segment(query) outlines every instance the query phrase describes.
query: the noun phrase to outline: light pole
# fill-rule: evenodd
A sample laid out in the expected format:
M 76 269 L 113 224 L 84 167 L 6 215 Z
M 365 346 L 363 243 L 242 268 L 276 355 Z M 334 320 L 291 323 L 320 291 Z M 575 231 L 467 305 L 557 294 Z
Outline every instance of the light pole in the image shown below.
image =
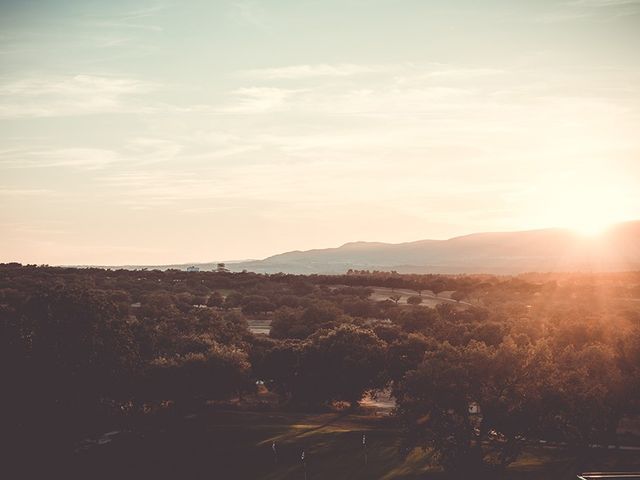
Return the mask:
M 303 465 L 304 475 L 304 480 L 308 480 L 307 475 L 307 470 L 305 457 L 305 453 L 304 448 L 301 453 L 301 461 Z
M 364 460 L 365 466 L 367 465 L 368 461 L 367 455 L 366 440 L 366 434 L 363 433 L 362 438 L 362 444 L 364 452 Z

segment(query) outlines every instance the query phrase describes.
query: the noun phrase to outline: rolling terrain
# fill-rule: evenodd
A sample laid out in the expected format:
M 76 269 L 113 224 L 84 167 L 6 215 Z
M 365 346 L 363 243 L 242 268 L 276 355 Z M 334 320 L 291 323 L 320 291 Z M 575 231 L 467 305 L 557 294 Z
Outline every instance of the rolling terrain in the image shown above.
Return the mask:
M 372 242 L 353 242 L 334 248 L 287 252 L 257 261 L 242 262 L 230 265 L 233 270 L 245 270 L 268 273 L 282 272 L 299 273 L 343 273 L 349 269 L 368 270 L 396 270 L 401 273 L 486 273 L 507 274 L 534 271 L 619 271 L 636 270 L 640 268 L 640 221 L 617 224 L 601 235 L 591 237 L 580 235 L 569 230 L 549 229 L 513 232 L 479 233 L 442 240 L 425 240 L 396 244 Z
M 434 273 L 449 274 L 472 273 L 511 274 L 531 272 L 586 271 L 631 271 L 640 269 L 640 221 L 616 224 L 600 235 L 587 236 L 565 229 L 545 229 L 525 231 L 475 233 L 443 240 L 421 240 L 397 244 L 361 241 L 347 243 L 339 247 L 288 252 L 271 256 L 261 260 L 227 261 L 225 266 L 232 271 L 251 271 L 259 273 L 332 274 L 342 274 L 350 269 L 394 271 L 401 273 Z M 106 267 L 111 268 L 138 269 L 143 268 L 164 270 L 169 269 L 183 270 L 193 266 L 205 271 L 215 270 L 218 261 L 170 265 Z

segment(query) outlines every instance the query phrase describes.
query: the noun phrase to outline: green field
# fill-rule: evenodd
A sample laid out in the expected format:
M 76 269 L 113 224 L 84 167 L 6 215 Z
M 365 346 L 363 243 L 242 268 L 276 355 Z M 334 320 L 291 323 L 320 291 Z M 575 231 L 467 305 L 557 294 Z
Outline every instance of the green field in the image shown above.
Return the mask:
M 170 414 L 143 427 L 140 432 L 79 454 L 80 473 L 91 478 L 183 478 L 305 480 L 305 467 L 300 459 L 301 450 L 305 451 L 307 479 L 436 479 L 447 478 L 438 468 L 430 465 L 428 454 L 416 450 L 404 459 L 398 452 L 400 432 L 392 417 L 340 414 L 336 413 L 302 414 L 294 413 L 222 411 L 211 410 L 197 415 Z M 527 449 L 500 479 L 575 479 L 576 471 L 640 468 L 640 455 L 636 452 L 594 449 L 582 465 L 561 449 L 534 447 Z M 272 451 L 273 441 L 277 442 L 278 462 Z M 363 432 L 367 438 L 366 455 L 362 443 Z

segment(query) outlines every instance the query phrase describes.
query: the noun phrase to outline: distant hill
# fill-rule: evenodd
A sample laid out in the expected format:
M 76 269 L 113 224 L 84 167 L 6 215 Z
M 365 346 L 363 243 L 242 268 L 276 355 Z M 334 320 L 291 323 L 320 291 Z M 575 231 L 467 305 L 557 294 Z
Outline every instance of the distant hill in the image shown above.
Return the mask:
M 395 244 L 375 242 L 351 242 L 336 248 L 318 249 L 283 253 L 260 260 L 226 261 L 226 267 L 232 271 L 246 270 L 261 273 L 290 273 L 309 274 L 313 273 L 340 274 L 350 269 L 365 270 L 395 270 L 401 273 L 479 273 L 512 274 L 527 272 L 570 271 L 619 271 L 640 270 L 640 220 L 615 225 L 601 235 L 590 237 L 580 235 L 570 230 L 558 229 L 547 229 L 511 232 L 476 233 L 444 240 L 424 240 Z M 198 263 L 148 266 L 131 265 L 111 268 L 140 269 L 185 269 L 194 266 L 203 271 L 215 270 L 218 262 Z
M 289 252 L 269 257 L 263 260 L 242 262 L 229 265 L 233 271 L 244 270 L 267 273 L 283 272 L 296 273 L 345 273 L 348 269 L 393 270 L 404 273 L 489 273 L 506 274 L 533 271 L 615 271 L 640 269 L 640 221 L 617 224 L 601 235 L 590 237 L 583 236 L 569 230 L 552 229 L 512 232 L 479 233 L 442 240 L 425 240 L 396 244 L 373 242 L 353 242 L 334 248 Z

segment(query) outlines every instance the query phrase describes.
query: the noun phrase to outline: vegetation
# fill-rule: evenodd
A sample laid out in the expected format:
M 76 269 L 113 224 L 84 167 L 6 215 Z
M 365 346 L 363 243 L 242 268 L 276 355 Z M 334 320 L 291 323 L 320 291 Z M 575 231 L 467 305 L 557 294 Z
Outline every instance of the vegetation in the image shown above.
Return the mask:
M 364 397 L 389 389 L 398 406 L 385 428 L 398 465 L 416 455 L 457 478 L 472 473 L 502 478 L 507 467 L 523 459 L 540 440 L 560 446 L 579 463 L 588 460 L 589 445 L 620 443 L 616 428 L 623 416 L 640 413 L 640 273 L 603 274 L 533 274 L 516 277 L 410 275 L 382 272 L 352 272 L 341 276 L 231 273 L 220 267 L 215 272 L 143 271 L 55 268 L 8 264 L 0 266 L 0 343 L 3 391 L 1 408 L 8 456 L 19 462 L 45 451 L 58 460 L 73 451 L 81 438 L 116 424 L 139 432 L 148 420 L 173 412 L 190 413 L 235 405 L 277 411 L 320 412 L 346 408 L 355 413 Z M 414 292 L 405 303 L 392 299 L 374 300 L 377 287 Z M 271 323 L 270 336 L 252 334 L 250 327 L 255 322 Z M 438 297 L 436 308 L 427 307 L 421 299 Z

